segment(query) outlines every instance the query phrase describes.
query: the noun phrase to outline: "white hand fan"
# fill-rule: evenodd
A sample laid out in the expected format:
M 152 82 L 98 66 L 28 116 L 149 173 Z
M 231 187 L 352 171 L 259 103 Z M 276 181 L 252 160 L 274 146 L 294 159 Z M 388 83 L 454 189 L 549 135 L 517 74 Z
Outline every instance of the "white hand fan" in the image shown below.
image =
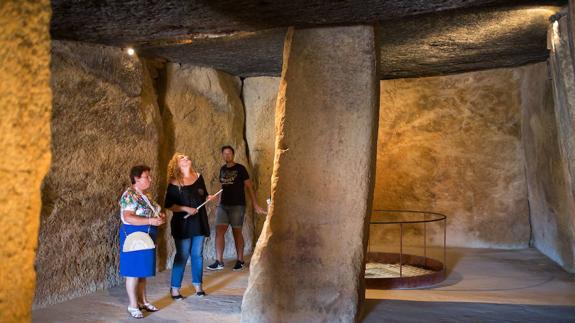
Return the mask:
M 123 246 L 123 252 L 127 252 L 143 250 L 154 249 L 155 245 L 152 239 L 148 233 L 144 232 L 134 232 L 126 236 Z

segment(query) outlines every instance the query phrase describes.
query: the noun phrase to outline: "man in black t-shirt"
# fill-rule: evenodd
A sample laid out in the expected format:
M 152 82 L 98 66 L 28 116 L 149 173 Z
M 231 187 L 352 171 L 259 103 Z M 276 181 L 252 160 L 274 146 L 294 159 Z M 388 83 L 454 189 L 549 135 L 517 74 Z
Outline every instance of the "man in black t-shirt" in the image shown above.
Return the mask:
M 245 213 L 245 191 L 247 190 L 255 211 L 260 214 L 265 214 L 265 212 L 257 203 L 251 181 L 246 168 L 242 165 L 234 162 L 234 149 L 230 146 L 224 146 L 221 150 L 223 159 L 227 163 L 221 167 L 220 171 L 219 178 L 223 191 L 220 198 L 220 202 L 216 210 L 216 261 L 206 268 L 210 270 L 221 270 L 224 268 L 223 257 L 223 252 L 225 245 L 225 241 L 224 237 L 229 225 L 231 225 L 237 254 L 237 261 L 233 268 L 233 272 L 243 269 L 244 265 L 243 255 L 244 241 L 242 233 L 242 229 Z

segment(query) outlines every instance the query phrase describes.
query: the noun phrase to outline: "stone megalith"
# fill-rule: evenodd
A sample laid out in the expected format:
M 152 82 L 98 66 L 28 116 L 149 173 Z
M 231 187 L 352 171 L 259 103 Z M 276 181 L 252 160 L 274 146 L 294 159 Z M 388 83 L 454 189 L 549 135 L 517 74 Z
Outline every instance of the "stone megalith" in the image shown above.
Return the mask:
M 569 20 L 575 17 L 564 16 L 552 23 L 548 30 L 548 46 L 550 50 L 549 61 L 550 71 L 553 88 L 555 117 L 557 126 L 557 134 L 562 167 L 565 177 L 556 179 L 559 181 L 564 180 L 568 188 L 568 193 L 571 205 L 575 199 L 575 63 L 573 59 L 573 51 L 570 38 L 573 32 Z M 559 263 L 566 271 L 575 272 L 575 218 L 572 212 L 556 212 L 556 221 L 557 225 L 556 234 L 557 251 L 549 256 Z
M 275 104 L 277 100 L 278 89 L 280 77 L 252 77 L 244 79 L 242 94 L 244 100 L 246 116 L 246 139 L 249 151 L 249 157 L 252 168 L 252 176 L 258 201 L 263 204 L 267 199 L 271 197 L 271 179 L 273 167 L 275 136 L 274 126 L 275 116 Z M 260 234 L 267 215 L 254 214 L 254 225 L 256 239 Z
M 244 165 L 252 175 L 246 155 L 246 146 L 244 138 L 244 108 L 240 98 L 241 88 L 241 83 L 240 79 L 223 72 L 208 68 L 182 64 L 170 64 L 166 66 L 167 80 L 163 116 L 166 139 L 174 145 L 168 159 L 174 151 L 187 154 L 191 157 L 194 168 L 201 173 L 204 178 L 208 191 L 212 194 L 221 188 L 219 181 L 219 170 L 223 163 L 220 148 L 224 145 L 232 145 L 235 150 L 235 161 Z M 205 240 L 204 259 L 215 259 L 215 203 L 208 205 L 208 214 L 211 231 L 211 237 Z M 251 208 L 247 207 L 243 230 L 245 242 L 244 251 L 247 255 L 253 249 L 253 224 Z M 235 247 L 231 230 L 227 230 L 224 258 L 235 257 Z
M 364 257 L 373 188 L 379 102 L 379 87 L 376 62 L 374 27 L 369 26 L 353 26 L 289 30 L 284 45 L 284 58 L 276 111 L 276 145 L 272 184 L 272 205 L 251 262 L 249 283 L 242 303 L 242 322 L 351 322 L 357 319 L 364 291 L 363 287 Z
M 76 297 L 119 284 L 121 280 L 118 270 L 119 260 L 119 232 L 120 218 L 118 201 L 123 191 L 130 186 L 129 172 L 131 167 L 138 164 L 146 164 L 152 168 L 153 183 L 152 194 L 158 199 L 159 173 L 158 148 L 161 131 L 161 119 L 154 91 L 144 66 L 136 56 L 129 56 L 119 48 L 72 41 L 52 41 L 51 83 L 53 96 L 51 128 L 52 148 L 52 162 L 42 187 L 42 209 L 36 265 L 38 272 L 35 303 L 38 307 Z M 164 248 L 164 240 L 161 236 L 158 240 L 158 255 Z M 160 270 L 164 261 L 158 261 Z
M 50 129 L 51 93 L 49 84 L 50 74 L 50 0 L 38 1 L 3 1 L 0 5 L 0 72 L 2 76 L 0 83 L 0 107 L 2 115 L 0 119 L 0 178 L 1 184 L 0 207 L 0 322 L 26 322 L 31 320 L 31 306 L 33 301 L 36 275 L 34 267 L 41 206 L 40 185 L 50 165 Z

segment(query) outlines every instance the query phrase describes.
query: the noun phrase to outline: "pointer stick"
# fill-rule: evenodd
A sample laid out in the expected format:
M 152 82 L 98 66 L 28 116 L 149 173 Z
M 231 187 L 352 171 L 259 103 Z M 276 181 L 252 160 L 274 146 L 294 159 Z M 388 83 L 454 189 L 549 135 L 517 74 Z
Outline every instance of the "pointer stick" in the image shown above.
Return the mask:
M 196 208 L 198 210 L 210 201 L 212 200 L 206 200 L 205 202 L 200 205 Z M 214 197 L 220 194 L 221 192 L 222 194 L 223 189 L 220 189 L 218 192 L 213 195 L 213 197 Z M 188 215 L 184 216 L 184 220 L 185 219 L 192 215 L 190 214 L 186 214 Z

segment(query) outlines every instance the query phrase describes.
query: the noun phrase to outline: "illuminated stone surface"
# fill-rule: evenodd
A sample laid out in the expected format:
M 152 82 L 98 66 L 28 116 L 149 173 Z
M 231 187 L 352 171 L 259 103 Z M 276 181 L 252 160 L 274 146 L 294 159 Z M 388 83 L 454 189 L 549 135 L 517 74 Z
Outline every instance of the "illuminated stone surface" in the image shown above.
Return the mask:
M 250 279 L 242 304 L 242 322 L 299 322 L 322 321 L 353 322 L 358 315 L 363 293 L 364 250 L 366 223 L 371 207 L 379 90 L 376 71 L 374 28 L 367 26 L 295 30 L 287 33 L 284 51 L 284 60 L 275 119 L 276 133 L 275 159 L 272 180 L 272 206 L 252 258 Z
M 271 179 L 273 168 L 274 157 L 275 133 L 274 128 L 275 112 L 279 83 L 280 79 L 276 77 L 253 77 L 244 80 L 242 93 L 245 105 L 246 117 L 246 138 L 249 148 L 249 156 L 253 172 L 253 176 L 254 182 L 257 188 L 257 197 L 261 207 L 265 207 L 266 200 L 271 197 Z M 260 235 L 266 216 L 264 215 L 255 214 L 255 226 L 256 236 Z
M 40 187 L 42 180 L 48 169 L 50 161 L 50 132 L 51 94 L 49 80 L 50 47 L 49 24 L 51 14 L 49 1 L 42 0 L 33 2 L 14 1 L 4 2 L 0 5 L 0 71 L 2 78 L 0 85 L 0 105 L 2 116 L 0 120 L 0 178 L 1 184 L 0 205 L 0 322 L 18 322 L 29 321 L 36 277 L 34 265 L 41 205 Z

